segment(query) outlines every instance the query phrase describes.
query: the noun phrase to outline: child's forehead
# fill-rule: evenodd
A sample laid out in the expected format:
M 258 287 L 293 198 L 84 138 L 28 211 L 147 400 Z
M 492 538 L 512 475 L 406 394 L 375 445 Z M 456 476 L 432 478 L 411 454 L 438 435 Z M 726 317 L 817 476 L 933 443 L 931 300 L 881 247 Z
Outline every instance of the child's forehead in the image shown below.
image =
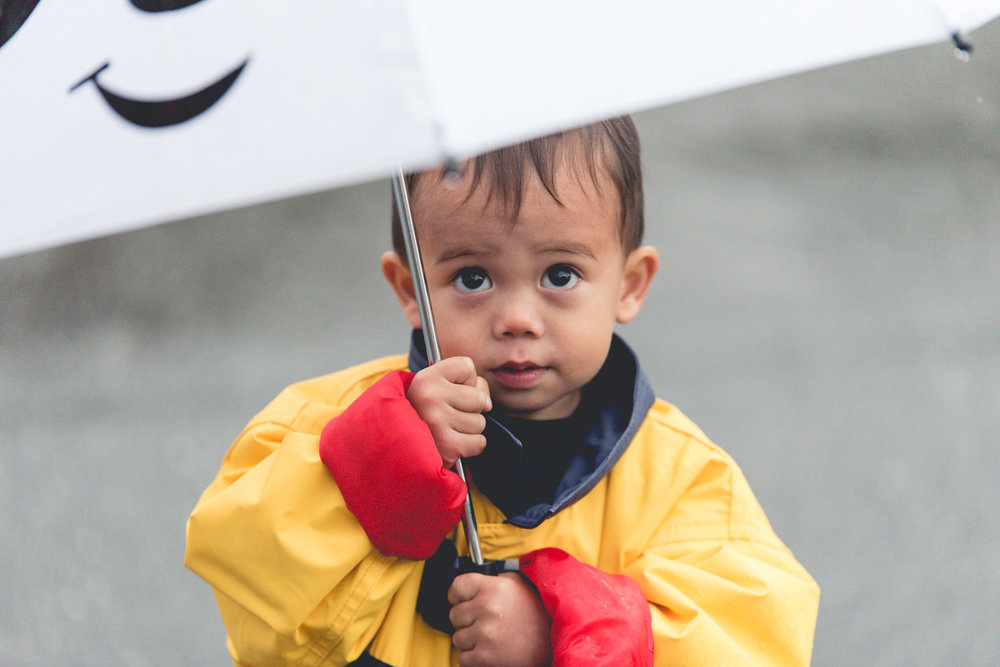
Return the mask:
M 497 165 L 469 160 L 456 171 L 433 170 L 421 172 L 415 182 L 411 195 L 415 206 L 442 207 L 453 210 L 468 207 L 476 207 L 511 224 L 515 223 L 523 208 L 543 200 L 565 208 L 569 202 L 604 207 L 610 203 L 617 208 L 617 193 L 610 174 L 603 160 L 574 145 L 566 145 L 546 166 L 526 162 L 517 167 L 503 169 Z
M 607 184 L 601 188 L 590 180 L 589 172 L 579 173 L 568 169 L 555 179 L 554 191 L 548 190 L 537 175 L 528 180 L 517 202 L 501 201 L 497 195 L 490 199 L 488 183 L 476 183 L 468 172 L 451 179 L 433 175 L 415 188 L 414 218 L 419 234 L 436 261 L 444 257 L 472 255 L 487 256 L 514 248 L 547 256 L 556 251 L 573 252 L 593 256 L 602 248 L 620 249 L 620 217 L 614 188 Z

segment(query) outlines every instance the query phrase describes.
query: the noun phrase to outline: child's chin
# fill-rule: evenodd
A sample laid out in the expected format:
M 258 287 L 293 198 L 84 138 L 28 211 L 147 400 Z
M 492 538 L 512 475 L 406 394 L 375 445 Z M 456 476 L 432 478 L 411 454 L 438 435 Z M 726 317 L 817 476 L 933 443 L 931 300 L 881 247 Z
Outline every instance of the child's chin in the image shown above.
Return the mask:
M 498 401 L 497 397 L 493 397 L 495 404 L 500 413 L 515 417 L 525 419 L 557 419 L 567 417 L 572 413 L 578 402 L 567 397 L 563 397 L 556 401 L 546 400 L 542 397 L 530 397 L 521 395 L 512 397 L 504 396 Z

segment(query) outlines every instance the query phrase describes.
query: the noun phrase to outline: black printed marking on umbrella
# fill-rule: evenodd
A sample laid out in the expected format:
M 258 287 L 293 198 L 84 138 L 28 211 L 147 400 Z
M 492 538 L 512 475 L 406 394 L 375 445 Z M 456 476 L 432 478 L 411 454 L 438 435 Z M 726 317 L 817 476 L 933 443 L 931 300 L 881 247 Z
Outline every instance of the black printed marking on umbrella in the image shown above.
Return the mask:
M 139 10 L 146 12 L 157 12 L 172 11 L 185 8 L 203 0 L 130 0 L 132 5 Z
M 98 77 L 111 63 L 106 63 L 94 72 L 70 88 L 70 93 L 89 81 L 93 82 L 108 105 L 120 116 L 127 121 L 143 127 L 154 128 L 176 125 L 191 119 L 205 111 L 216 103 L 230 88 L 249 62 L 249 58 L 236 68 L 220 79 L 200 90 L 185 96 L 171 99 L 155 100 L 142 100 L 125 97 L 109 90 L 100 84 Z
M 951 34 L 951 38 L 956 49 L 957 50 L 967 55 L 971 55 L 973 48 L 973 44 L 957 31 Z
M 0 49 L 15 34 L 28 18 L 40 0 L 0 0 Z

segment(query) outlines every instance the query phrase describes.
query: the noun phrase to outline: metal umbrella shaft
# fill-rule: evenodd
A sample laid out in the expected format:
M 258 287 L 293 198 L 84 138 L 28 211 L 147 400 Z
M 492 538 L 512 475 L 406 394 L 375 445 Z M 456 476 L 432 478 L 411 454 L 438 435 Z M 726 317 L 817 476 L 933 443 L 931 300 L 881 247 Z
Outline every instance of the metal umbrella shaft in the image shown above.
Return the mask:
M 414 225 L 403 171 L 399 168 L 392 179 L 394 197 L 398 212 L 409 266 L 412 278 L 429 363 L 434 364 L 442 359 L 437 339 L 432 310 Z M 455 464 L 455 470 L 467 488 L 462 518 L 471 559 L 477 565 L 483 565 L 475 517 L 462 460 L 458 459 Z

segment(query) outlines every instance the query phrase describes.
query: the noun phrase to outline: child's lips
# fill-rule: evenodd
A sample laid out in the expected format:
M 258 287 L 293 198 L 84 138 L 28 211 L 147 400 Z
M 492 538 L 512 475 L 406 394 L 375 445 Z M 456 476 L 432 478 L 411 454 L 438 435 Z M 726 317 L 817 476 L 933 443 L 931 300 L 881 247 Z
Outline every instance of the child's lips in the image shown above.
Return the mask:
M 510 389 L 528 389 L 537 384 L 548 371 L 548 367 L 540 366 L 530 362 L 508 362 L 503 365 L 494 369 L 493 374 L 501 385 Z

